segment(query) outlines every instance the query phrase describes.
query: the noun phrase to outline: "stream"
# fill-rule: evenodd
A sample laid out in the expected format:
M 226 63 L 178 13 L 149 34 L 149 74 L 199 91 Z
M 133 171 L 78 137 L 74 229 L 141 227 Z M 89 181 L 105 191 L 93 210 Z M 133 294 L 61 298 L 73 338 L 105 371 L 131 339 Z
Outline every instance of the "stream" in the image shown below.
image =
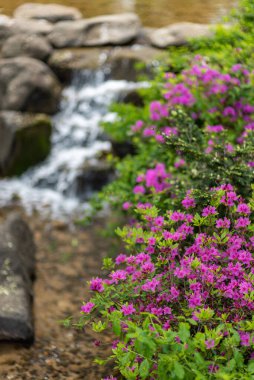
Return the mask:
M 62 219 L 72 215 L 80 216 L 88 206 L 87 200 L 94 190 L 93 184 L 89 182 L 89 177 L 94 177 L 93 173 L 99 165 L 99 156 L 111 150 L 111 144 L 101 130 L 100 123 L 104 121 L 114 120 L 115 114 L 109 112 L 110 105 L 132 90 L 144 85 L 144 83 L 136 83 L 119 80 L 111 80 L 107 72 L 101 71 L 82 71 L 74 74 L 71 83 L 63 92 L 59 111 L 53 118 L 53 131 L 51 141 L 51 152 L 48 158 L 42 163 L 30 169 L 18 178 L 0 180 L 0 206 L 17 204 L 23 206 L 29 214 L 38 210 L 42 215 L 56 219 Z
M 78 0 L 34 0 L 33 3 L 40 3 L 47 4 L 52 2 L 75 7 L 80 10 L 84 17 L 87 18 L 107 14 L 114 14 L 128 12 L 133 12 L 138 14 L 143 24 L 149 27 L 162 27 L 176 22 L 185 21 L 204 23 L 217 23 L 222 17 L 227 15 L 230 10 L 238 4 L 238 0 L 106 0 L 94 0 L 90 1 Z M 16 8 L 22 4 L 28 2 L 28 0 L 0 0 L 0 6 L 4 14 L 11 15 Z

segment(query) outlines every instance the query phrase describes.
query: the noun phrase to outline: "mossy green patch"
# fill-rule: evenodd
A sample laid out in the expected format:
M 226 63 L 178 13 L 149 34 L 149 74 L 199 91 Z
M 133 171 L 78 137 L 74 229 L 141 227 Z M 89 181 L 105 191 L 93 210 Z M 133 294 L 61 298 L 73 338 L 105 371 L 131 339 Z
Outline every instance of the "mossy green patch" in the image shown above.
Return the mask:
M 40 162 L 45 159 L 48 155 L 50 151 L 51 144 L 50 139 L 52 128 L 51 120 L 47 116 L 39 115 L 34 117 L 28 116 L 24 123 L 24 125 L 16 131 L 14 143 L 13 156 L 9 165 L 6 171 L 5 175 L 9 176 L 20 175 L 30 167 Z

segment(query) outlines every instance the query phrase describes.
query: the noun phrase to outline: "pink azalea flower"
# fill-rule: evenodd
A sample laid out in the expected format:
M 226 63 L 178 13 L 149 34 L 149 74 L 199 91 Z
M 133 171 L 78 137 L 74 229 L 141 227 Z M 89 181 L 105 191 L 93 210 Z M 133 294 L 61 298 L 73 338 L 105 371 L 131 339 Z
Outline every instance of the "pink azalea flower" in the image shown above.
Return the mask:
M 124 202 L 122 206 L 123 211 L 124 210 L 128 210 L 132 205 L 132 203 L 130 202 Z
M 89 314 L 95 305 L 94 303 L 90 302 L 87 303 L 81 306 L 81 311 L 85 313 Z
M 124 315 L 126 316 L 134 314 L 136 311 L 136 310 L 133 305 L 132 302 L 131 304 L 127 304 L 122 306 L 121 310 Z
M 214 348 L 215 344 L 215 341 L 213 339 L 209 339 L 205 341 L 205 344 L 207 349 L 211 349 Z
M 145 189 L 144 186 L 140 185 L 138 185 L 134 187 L 133 192 L 135 194 L 143 194 L 145 193 Z
M 209 207 L 204 208 L 202 212 L 202 216 L 207 217 L 205 216 L 214 215 L 217 213 L 216 208 L 212 206 L 207 206 Z
M 103 280 L 101 278 L 95 277 L 97 278 L 92 279 L 90 283 L 90 289 L 93 291 L 99 292 L 100 293 L 104 291 Z
M 240 217 L 240 218 L 236 220 L 235 227 L 236 229 L 243 228 L 247 227 L 250 223 L 250 220 L 248 218 L 244 217 Z
M 216 222 L 216 227 L 219 228 L 226 228 L 226 229 L 230 228 L 230 220 L 225 217 L 222 219 L 218 219 Z
M 187 209 L 192 208 L 196 206 L 195 199 L 192 198 L 187 196 L 182 202 L 183 207 Z
M 246 214 L 250 214 L 251 212 L 250 208 L 247 204 L 243 203 L 242 203 L 238 205 L 237 210 L 238 213 Z

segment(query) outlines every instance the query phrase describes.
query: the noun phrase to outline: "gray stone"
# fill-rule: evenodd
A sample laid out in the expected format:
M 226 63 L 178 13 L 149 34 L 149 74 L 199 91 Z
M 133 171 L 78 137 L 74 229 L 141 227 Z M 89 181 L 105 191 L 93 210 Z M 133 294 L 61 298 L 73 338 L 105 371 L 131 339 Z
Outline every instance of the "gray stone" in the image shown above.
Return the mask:
M 59 102 L 61 89 L 58 80 L 48 66 L 41 62 L 29 57 L 21 57 L 17 58 L 0 59 L 0 110 L 10 110 L 37 113 L 46 113 L 51 114 L 57 111 Z
M 147 46 L 151 46 L 151 42 L 149 38 L 150 33 L 155 31 L 159 28 L 146 27 L 142 27 L 140 30 L 136 40 L 135 41 L 136 44 Z
M 49 57 L 53 50 L 51 46 L 48 42 L 44 37 L 35 35 L 27 34 L 23 34 L 19 35 L 13 36 L 7 39 L 2 48 L 2 58 L 11 58 L 21 56 L 25 56 L 33 58 L 44 61 Z
M 106 61 L 110 49 L 104 48 L 68 48 L 64 49 L 58 49 L 53 52 L 49 60 L 48 59 L 48 64 L 51 68 L 62 81 L 67 81 L 71 78 L 73 70 L 74 71 L 87 69 L 91 70 L 95 70 L 101 67 Z
M 52 44 L 57 48 L 72 47 L 93 46 L 116 45 L 122 45 L 131 41 L 137 37 L 140 27 L 140 21 L 137 15 L 132 13 L 126 13 L 124 14 L 100 16 L 88 19 L 71 22 L 61 22 L 56 24 L 52 32 L 50 33 L 49 38 Z
M 107 62 L 111 72 L 111 77 L 118 80 L 123 80 L 136 81 L 141 74 L 152 76 L 153 72 L 153 68 L 158 64 L 158 61 L 162 62 L 167 57 L 167 53 L 161 51 L 161 50 L 145 46 L 135 45 L 132 47 L 120 47 L 113 50 L 109 56 Z M 143 67 L 136 67 L 141 65 Z
M 28 114 L 11 111 L 2 111 L 0 114 L 0 176 L 18 175 L 24 172 L 28 168 L 36 164 L 46 158 L 49 153 L 51 145 L 50 143 L 50 139 L 52 127 L 50 118 L 48 116 L 39 114 L 35 115 Z
M 144 107 L 144 100 L 137 90 L 131 90 L 133 91 L 129 91 L 120 98 L 119 101 L 125 104 L 131 104 L 137 107 Z
M 32 280 L 35 274 L 35 247 L 32 234 L 26 223 L 17 215 L 11 215 L 5 223 L 0 226 L 0 340 L 9 341 L 19 341 L 32 342 L 34 334 L 32 314 Z
M 112 166 L 104 159 L 99 159 L 94 162 L 90 162 L 85 164 L 81 169 L 76 179 L 76 191 L 80 198 L 86 199 L 94 193 L 94 191 L 99 191 L 109 182 L 113 180 L 114 176 L 114 170 Z
M 25 3 L 17 8 L 14 13 L 14 17 L 22 19 L 22 20 L 27 19 L 46 20 L 50 22 L 55 23 L 60 21 L 75 20 L 81 19 L 82 15 L 79 10 L 73 7 L 70 7 L 58 4 L 51 4 L 29 3 Z
M 22 33 L 41 35 L 45 36 L 49 34 L 53 29 L 53 25 L 48 22 L 44 20 L 30 20 L 12 19 L 11 21 L 10 30 L 12 35 L 16 35 Z
M 5 40 L 12 35 L 12 20 L 11 18 L 4 15 L 0 15 L 0 45 L 2 45 Z
M 167 53 L 162 52 L 160 49 L 156 49 L 151 47 L 134 45 L 133 47 L 101 48 L 77 48 L 61 49 L 54 51 L 48 62 L 48 63 L 52 69 L 61 79 L 70 77 L 70 73 L 74 70 L 81 70 L 86 69 L 95 70 L 106 66 L 111 73 L 110 75 L 116 79 L 121 79 L 136 80 L 140 72 L 151 74 L 151 69 L 159 59 L 162 60 L 167 57 Z M 141 71 L 136 68 L 137 63 L 144 64 L 144 68 Z
M 0 15 L 0 46 L 2 46 L 6 40 L 8 38 L 12 36 L 17 36 L 21 34 L 30 34 L 34 35 L 45 36 L 50 33 L 53 29 L 53 25 L 46 21 L 26 20 L 16 19 L 12 19 L 4 15 Z
M 189 39 L 199 37 L 208 37 L 212 36 L 214 32 L 213 30 L 213 26 L 205 24 L 201 24 L 186 22 L 179 22 L 160 29 L 154 29 L 156 30 L 150 28 L 144 29 L 144 34 L 145 32 L 147 40 L 154 46 L 160 48 L 165 48 L 172 45 L 177 46 L 182 45 L 187 43 Z

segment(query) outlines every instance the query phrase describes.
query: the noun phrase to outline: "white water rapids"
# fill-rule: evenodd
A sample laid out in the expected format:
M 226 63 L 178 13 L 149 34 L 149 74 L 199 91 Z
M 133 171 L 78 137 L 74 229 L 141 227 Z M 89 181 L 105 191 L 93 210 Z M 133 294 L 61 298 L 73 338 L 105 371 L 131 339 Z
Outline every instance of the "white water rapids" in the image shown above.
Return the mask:
M 21 176 L 16 178 L 0 180 L 0 206 L 12 205 L 14 202 L 21 205 L 30 213 L 36 210 L 42 214 L 55 218 L 61 219 L 71 215 L 80 214 L 88 207 L 84 194 L 78 194 L 77 187 L 77 178 L 85 171 L 84 167 L 96 167 L 99 153 L 111 150 L 111 144 L 105 138 L 100 127 L 101 121 L 114 119 L 115 115 L 109 112 L 109 105 L 118 100 L 120 96 L 143 85 L 130 82 L 106 79 L 105 74 L 101 71 L 94 72 L 84 71 L 75 74 L 71 83 L 63 92 L 60 110 L 53 118 L 52 146 L 50 155 L 44 162 L 30 169 Z

